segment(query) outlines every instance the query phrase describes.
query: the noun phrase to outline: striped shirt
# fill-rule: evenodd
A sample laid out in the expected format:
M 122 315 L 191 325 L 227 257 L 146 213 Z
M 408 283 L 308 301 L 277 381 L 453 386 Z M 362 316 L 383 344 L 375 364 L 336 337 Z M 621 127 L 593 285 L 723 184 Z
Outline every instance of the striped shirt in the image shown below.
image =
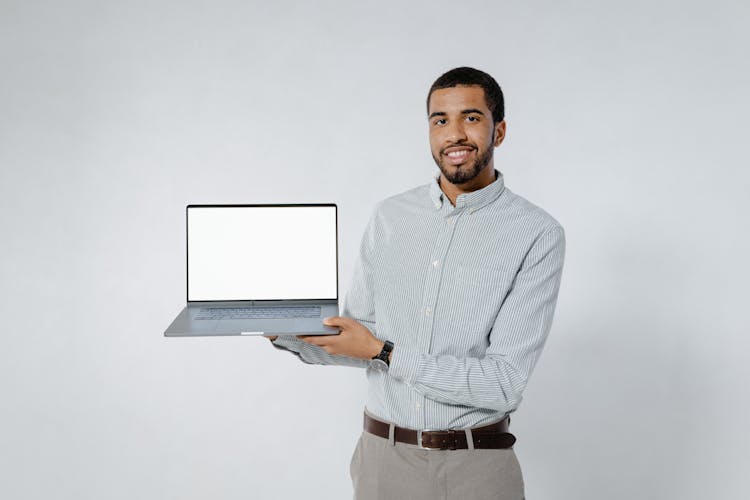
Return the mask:
M 496 181 L 480 190 L 458 196 L 454 208 L 435 181 L 379 202 L 365 230 L 350 288 L 341 314 L 365 324 L 380 340 L 390 340 L 395 344 L 388 372 L 368 368 L 369 361 L 327 354 L 323 350 L 293 337 L 279 337 L 274 344 L 297 353 L 307 363 L 348 365 L 366 368 L 369 388 L 366 405 L 368 412 L 401 426 L 416 429 L 440 429 L 472 427 L 496 421 L 518 408 L 524 389 L 550 331 L 561 278 L 565 249 L 564 229 L 548 213 L 505 187 L 503 174 L 496 172 Z

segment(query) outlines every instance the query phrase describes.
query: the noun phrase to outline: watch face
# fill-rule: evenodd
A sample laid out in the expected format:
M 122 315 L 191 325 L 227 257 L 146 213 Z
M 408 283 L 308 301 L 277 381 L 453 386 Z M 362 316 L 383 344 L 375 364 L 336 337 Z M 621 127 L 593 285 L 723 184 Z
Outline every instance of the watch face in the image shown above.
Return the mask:
M 388 370 L 388 366 L 386 362 L 380 359 L 372 359 L 369 366 L 375 370 L 379 371 L 383 371 L 383 372 Z

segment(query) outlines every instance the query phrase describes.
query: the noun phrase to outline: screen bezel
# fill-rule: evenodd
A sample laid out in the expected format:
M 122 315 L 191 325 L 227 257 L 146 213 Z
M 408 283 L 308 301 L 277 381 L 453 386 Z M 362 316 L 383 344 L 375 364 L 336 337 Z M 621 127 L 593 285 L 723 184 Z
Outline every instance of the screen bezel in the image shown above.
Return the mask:
M 323 300 L 333 300 L 338 301 L 339 297 L 339 279 L 338 216 L 338 208 L 336 203 L 301 203 L 299 204 L 188 204 L 186 207 L 185 225 L 186 277 L 186 301 L 189 303 L 230 303 L 255 302 L 269 303 L 276 302 L 299 302 Z M 188 233 L 189 223 L 188 219 L 190 208 L 242 208 L 244 207 L 256 208 L 267 207 L 333 207 L 335 216 L 336 280 L 336 295 L 335 299 L 315 297 L 303 299 L 238 299 L 196 300 L 190 301 L 189 296 L 189 237 Z

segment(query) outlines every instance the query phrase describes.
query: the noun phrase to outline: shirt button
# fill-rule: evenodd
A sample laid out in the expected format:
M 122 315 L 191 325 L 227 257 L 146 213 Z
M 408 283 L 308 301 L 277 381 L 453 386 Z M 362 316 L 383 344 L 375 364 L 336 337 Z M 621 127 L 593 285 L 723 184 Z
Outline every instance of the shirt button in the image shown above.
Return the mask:
M 421 409 L 421 403 L 417 402 L 416 405 L 415 404 L 417 410 Z
M 432 263 L 433 267 L 437 268 L 439 263 L 439 261 L 438 260 L 434 260 Z
M 428 306 L 425 310 L 425 314 L 428 316 L 430 316 L 431 312 L 431 310 Z
M 454 223 L 453 222 L 453 218 L 451 217 L 450 217 L 447 219 L 447 223 L 450 224 Z

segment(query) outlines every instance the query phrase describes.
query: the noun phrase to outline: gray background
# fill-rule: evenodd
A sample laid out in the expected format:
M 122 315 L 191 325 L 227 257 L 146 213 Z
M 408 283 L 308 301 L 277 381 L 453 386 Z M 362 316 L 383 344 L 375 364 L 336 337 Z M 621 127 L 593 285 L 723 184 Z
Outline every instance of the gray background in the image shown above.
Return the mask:
M 748 353 L 748 154 L 743 140 L 748 130 L 748 7 L 741 2 L 659 2 L 369 2 L 94 1 L 0 2 L 0 318 L 0 497 L 11 499 L 223 499 L 348 498 L 348 462 L 360 428 L 365 386 L 363 373 L 348 368 L 307 366 L 256 338 L 164 339 L 162 333 L 184 303 L 184 205 L 192 203 L 337 202 L 340 206 L 340 293 L 346 292 L 364 223 L 377 200 L 427 182 L 436 169 L 428 153 L 424 97 L 433 79 L 452 66 L 473 65 L 494 74 L 507 95 L 508 137 L 495 156 L 510 188 L 551 212 L 567 229 L 568 254 L 555 326 L 513 424 L 530 499 L 737 499 L 750 496 Z

